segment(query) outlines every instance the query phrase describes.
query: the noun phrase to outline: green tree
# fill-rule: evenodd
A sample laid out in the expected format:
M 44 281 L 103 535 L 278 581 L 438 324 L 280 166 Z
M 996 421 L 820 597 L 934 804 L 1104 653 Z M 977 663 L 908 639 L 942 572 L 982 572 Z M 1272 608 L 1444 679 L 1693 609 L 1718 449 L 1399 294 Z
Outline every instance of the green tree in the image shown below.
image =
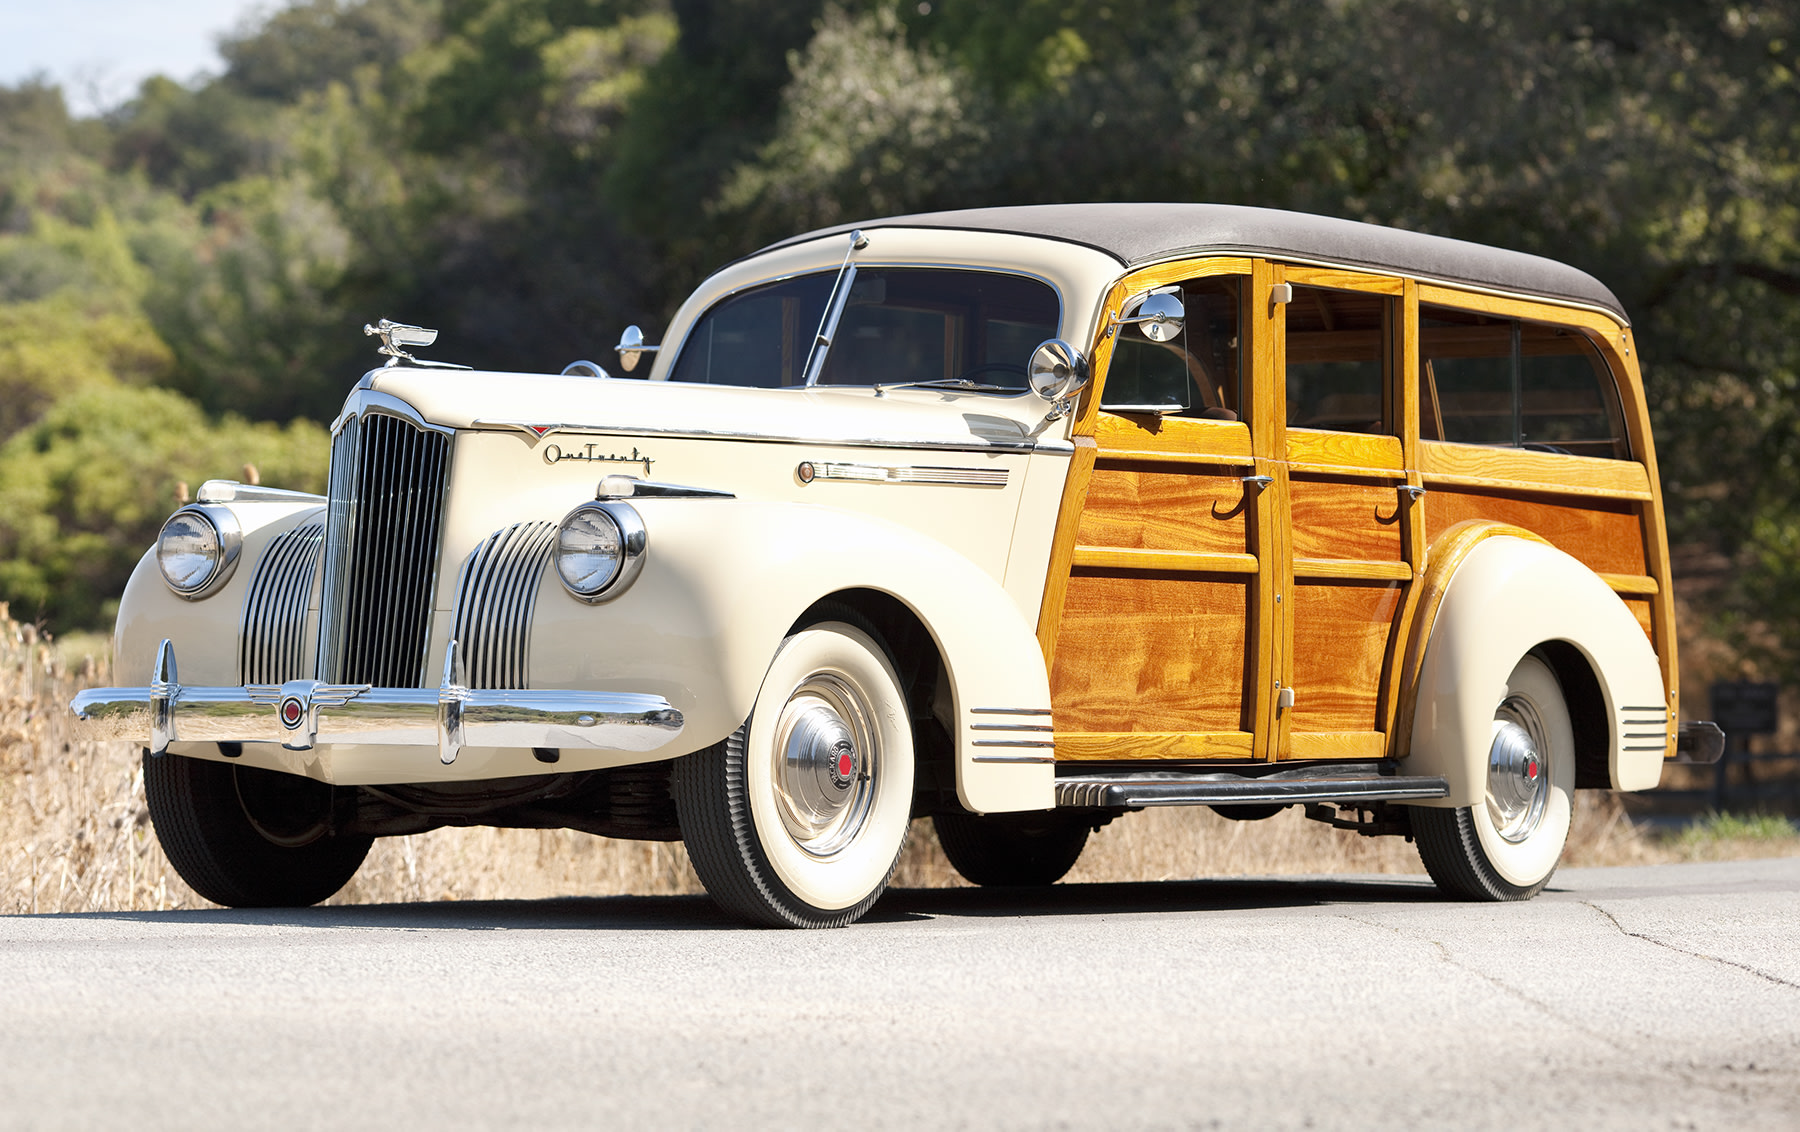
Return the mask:
M 319 426 L 302 420 L 283 427 L 228 418 L 214 425 L 187 400 L 167 390 L 123 387 L 78 393 L 61 401 L 38 421 L 0 446 L 0 598 L 10 602 L 15 616 L 42 618 L 61 628 L 100 626 L 112 617 L 125 581 L 175 504 L 179 483 L 194 491 L 207 478 L 241 478 L 245 464 L 255 465 L 264 483 L 301 490 L 323 491 L 328 451 L 327 439 Z

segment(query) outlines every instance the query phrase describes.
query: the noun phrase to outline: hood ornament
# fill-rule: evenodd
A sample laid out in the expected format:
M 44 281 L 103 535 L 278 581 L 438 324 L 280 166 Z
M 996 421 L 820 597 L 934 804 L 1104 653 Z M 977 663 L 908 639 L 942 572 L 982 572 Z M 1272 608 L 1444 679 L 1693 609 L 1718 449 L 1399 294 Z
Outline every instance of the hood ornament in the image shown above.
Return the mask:
M 423 367 L 457 369 L 471 369 L 467 365 L 418 359 L 402 347 L 420 347 L 432 345 L 438 336 L 438 330 L 393 321 L 383 317 L 377 324 L 364 324 L 363 331 L 366 336 L 379 336 L 382 342 L 377 352 L 389 358 L 384 368 L 397 366 L 401 360 Z

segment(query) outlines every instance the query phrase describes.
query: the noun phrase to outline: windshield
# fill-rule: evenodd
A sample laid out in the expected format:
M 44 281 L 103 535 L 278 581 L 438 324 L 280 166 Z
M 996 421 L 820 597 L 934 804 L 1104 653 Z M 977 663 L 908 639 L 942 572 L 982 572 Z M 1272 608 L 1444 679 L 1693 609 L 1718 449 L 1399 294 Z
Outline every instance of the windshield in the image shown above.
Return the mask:
M 818 384 L 860 386 L 962 380 L 1009 391 L 1026 389 L 1026 365 L 1035 346 L 1055 335 L 1061 311 L 1057 293 L 1044 282 L 1020 276 L 968 270 L 870 267 L 857 270 Z M 803 384 L 808 353 L 824 314 L 837 272 L 821 272 L 753 288 L 718 301 L 694 326 L 670 372 L 669 380 L 770 388 Z

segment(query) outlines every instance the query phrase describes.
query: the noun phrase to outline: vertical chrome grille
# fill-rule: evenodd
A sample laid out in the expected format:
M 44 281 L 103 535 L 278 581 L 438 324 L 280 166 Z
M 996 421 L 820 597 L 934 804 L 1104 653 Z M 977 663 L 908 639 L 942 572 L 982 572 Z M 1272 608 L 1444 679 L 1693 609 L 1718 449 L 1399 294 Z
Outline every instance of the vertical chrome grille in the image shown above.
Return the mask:
M 468 687 L 482 689 L 528 688 L 527 659 L 530 627 L 540 579 L 556 537 L 556 524 L 542 521 L 516 524 L 493 533 L 479 544 L 462 566 L 453 635 L 459 643 Z
M 449 436 L 390 415 L 374 412 L 349 416 L 334 439 L 331 463 L 318 671 L 321 680 L 393 687 L 422 687 L 449 453 Z
M 307 522 L 275 537 L 266 550 L 248 587 L 243 616 L 240 651 L 240 683 L 281 683 L 306 676 L 311 667 L 307 662 L 305 628 L 307 609 L 324 537 L 324 522 Z

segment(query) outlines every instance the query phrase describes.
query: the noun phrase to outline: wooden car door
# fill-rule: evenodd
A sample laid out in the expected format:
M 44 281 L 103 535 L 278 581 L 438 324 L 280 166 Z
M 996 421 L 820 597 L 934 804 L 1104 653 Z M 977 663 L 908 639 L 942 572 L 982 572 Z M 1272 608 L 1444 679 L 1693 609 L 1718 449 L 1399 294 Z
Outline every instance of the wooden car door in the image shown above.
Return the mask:
M 1280 759 L 1374 759 L 1386 755 L 1394 707 L 1394 685 L 1415 576 L 1423 552 L 1417 464 L 1407 459 L 1409 431 L 1416 438 L 1416 392 L 1397 375 L 1409 373 L 1404 319 L 1407 284 L 1400 279 L 1310 267 L 1278 267 L 1285 285 L 1276 304 L 1275 446 L 1283 454 L 1271 492 L 1281 541 L 1282 587 L 1273 744 Z
M 1259 459 L 1243 396 L 1258 335 L 1247 326 L 1257 285 L 1248 259 L 1230 258 L 1157 268 L 1131 275 L 1109 296 L 1109 318 L 1133 296 L 1158 287 L 1178 287 L 1186 309 L 1185 329 L 1177 342 L 1152 343 L 1131 325 L 1107 330 L 1095 347 L 1095 388 L 1075 425 L 1077 452 L 1061 515 L 1039 633 L 1050 667 L 1059 760 L 1244 759 L 1268 757 L 1266 694 L 1273 662 L 1275 534 L 1270 523 L 1266 453 Z M 1168 382 L 1157 378 L 1172 373 L 1188 404 L 1170 412 Z

